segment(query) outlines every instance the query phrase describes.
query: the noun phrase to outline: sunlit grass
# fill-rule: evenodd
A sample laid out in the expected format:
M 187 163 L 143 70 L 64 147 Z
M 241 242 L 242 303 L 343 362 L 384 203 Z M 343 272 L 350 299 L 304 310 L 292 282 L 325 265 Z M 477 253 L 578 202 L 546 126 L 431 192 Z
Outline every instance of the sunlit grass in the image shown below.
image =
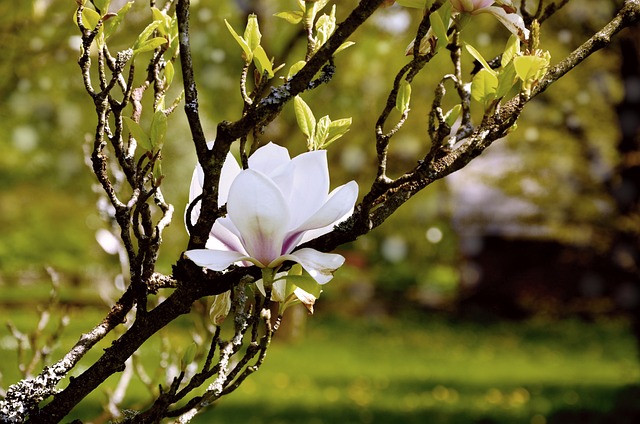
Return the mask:
M 200 423 L 525 423 L 530 424 L 599 422 L 628 422 L 611 419 L 621 413 L 619 397 L 637 382 L 640 375 L 633 338 L 623 322 L 605 321 L 590 324 L 580 321 L 508 323 L 481 323 L 452 321 L 438 316 L 419 315 L 403 318 L 339 318 L 320 315 L 308 319 L 304 336 L 293 343 L 275 339 L 264 365 L 235 392 L 193 422 Z M 74 343 L 81 331 L 86 331 L 100 319 L 100 314 L 89 308 L 72 310 L 72 323 L 62 344 L 67 347 Z M 5 385 L 18 377 L 15 367 L 15 349 L 6 329 L 0 329 L 1 369 Z M 99 414 L 109 391 L 101 389 L 73 412 L 73 417 L 88 419 Z M 27 308 L 0 310 L 3 320 L 10 319 L 24 332 L 34 325 L 35 310 Z M 139 359 L 150 372 L 158 365 L 160 341 L 156 338 L 142 350 Z M 131 406 L 149 401 L 151 395 L 142 383 L 136 382 L 130 387 Z M 173 327 L 170 337 L 178 345 L 190 338 L 185 326 L 192 317 L 184 317 L 184 321 Z M 105 341 L 80 364 L 79 370 L 89 365 L 111 341 Z M 573 418 L 572 413 L 586 410 L 595 419 Z M 115 386 L 118 376 L 110 379 L 105 386 Z M 62 354 L 61 347 L 52 357 Z

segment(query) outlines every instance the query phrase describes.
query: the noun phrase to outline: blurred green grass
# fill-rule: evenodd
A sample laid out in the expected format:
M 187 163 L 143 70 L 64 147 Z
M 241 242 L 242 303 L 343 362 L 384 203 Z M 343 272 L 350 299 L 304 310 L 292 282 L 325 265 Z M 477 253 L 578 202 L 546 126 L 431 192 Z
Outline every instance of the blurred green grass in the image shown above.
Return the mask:
M 639 417 L 636 399 L 640 393 L 636 386 L 640 373 L 634 341 L 624 321 L 606 320 L 588 323 L 576 320 L 553 322 L 540 319 L 526 322 L 478 322 L 460 321 L 439 315 L 409 314 L 403 317 L 347 318 L 319 314 L 307 320 L 304 336 L 296 341 L 275 340 L 261 369 L 247 380 L 239 389 L 192 422 L 199 423 L 522 423 L 532 424 L 556 423 L 633 423 Z M 62 344 L 69 346 L 101 317 L 94 308 L 71 309 L 72 321 Z M 18 376 L 15 370 L 15 348 L 5 327 L 0 332 L 1 366 L 5 386 Z M 86 419 L 98 415 L 108 392 L 100 389 L 68 417 Z M 24 331 L 35 324 L 33 308 L 0 308 L 3 321 L 10 319 Z M 158 363 L 159 339 L 154 339 L 142 350 L 140 360 L 150 370 Z M 184 329 L 193 318 L 188 316 L 170 330 L 170 338 L 176 342 L 189 340 L 189 332 Z M 130 387 L 131 407 L 150 399 L 147 389 L 139 382 Z M 88 365 L 110 341 L 105 341 L 80 364 L 80 369 Z M 114 387 L 116 376 L 104 385 Z

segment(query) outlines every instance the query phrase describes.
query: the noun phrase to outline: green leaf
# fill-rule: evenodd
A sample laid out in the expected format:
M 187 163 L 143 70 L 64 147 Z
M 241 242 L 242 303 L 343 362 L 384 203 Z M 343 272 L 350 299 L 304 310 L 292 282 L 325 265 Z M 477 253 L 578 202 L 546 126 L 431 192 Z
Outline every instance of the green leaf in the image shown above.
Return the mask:
M 196 343 L 192 342 L 187 348 L 184 353 L 181 359 L 180 364 L 180 370 L 182 371 L 186 370 L 187 366 L 191 364 L 195 359 L 196 354 L 198 349 Z
M 134 55 L 154 50 L 161 45 L 167 43 L 167 39 L 163 37 L 155 37 L 150 39 L 143 42 L 138 48 L 133 50 Z
M 448 40 L 447 31 L 448 24 L 449 23 L 445 24 L 440 13 L 432 13 L 429 18 L 434 35 L 437 37 L 436 51 L 448 44 Z
M 544 58 L 536 56 L 520 56 L 513 59 L 515 70 L 517 75 L 521 80 L 525 82 L 529 81 L 533 79 L 543 70 L 548 66 L 548 61 Z
M 322 291 L 321 285 L 309 275 L 289 275 L 285 277 L 288 283 L 291 283 L 298 287 L 317 298 L 319 297 Z
M 346 49 L 355 44 L 355 42 L 350 41 L 346 41 L 339 46 L 334 53 L 334 55 Z
M 294 109 L 296 118 L 298 125 L 303 133 L 307 136 L 308 142 L 308 147 L 313 148 L 313 139 L 315 131 L 316 124 L 316 120 L 311 109 L 304 101 L 299 95 L 294 98 Z
M 93 0 L 94 5 L 103 15 L 107 13 L 108 11 L 111 0 Z
M 498 83 L 498 79 L 495 72 L 489 71 L 485 69 L 481 69 L 475 76 L 472 81 L 471 94 L 474 99 L 487 105 L 487 103 L 495 99 Z
M 291 78 L 296 74 L 306 65 L 306 61 L 302 60 L 297 62 L 291 66 L 287 75 L 287 79 Z
M 256 67 L 262 76 L 266 71 L 269 78 L 273 78 L 274 74 L 271 61 L 267 56 L 262 46 L 258 46 L 253 52 L 253 61 Z
M 152 16 L 154 21 L 159 21 L 162 23 L 156 28 L 161 35 L 165 36 L 169 35 L 171 24 L 171 18 L 164 12 L 152 6 Z
M 125 4 L 117 13 L 116 15 L 104 22 L 104 36 L 105 40 L 109 38 L 116 30 L 119 26 L 123 20 L 125 16 L 130 9 L 133 4 L 133 0 Z
M 154 21 L 148 25 L 139 35 L 134 44 L 133 47 L 134 52 L 140 48 L 149 38 L 157 28 L 162 22 L 160 21 Z
M 336 6 L 333 4 L 330 15 L 323 14 L 316 22 L 316 32 L 317 36 L 316 41 L 316 48 L 318 48 L 325 44 L 328 39 L 333 33 L 335 29 L 336 24 L 336 20 L 335 16 Z
M 150 141 L 153 148 L 162 148 L 163 143 L 165 138 L 167 127 L 167 118 L 165 114 L 162 110 L 157 110 L 154 114 L 151 125 L 150 134 Z
M 489 65 L 483 57 L 474 47 L 469 44 L 465 44 L 465 46 L 467 50 L 475 59 L 481 63 L 484 69 L 490 72 L 495 74 L 495 72 Z
M 250 14 L 248 18 L 247 25 L 245 29 L 244 35 L 243 39 L 245 40 L 251 51 L 256 51 L 255 50 L 260 44 L 262 36 L 260 32 L 259 27 L 257 16 L 254 14 Z
M 151 151 L 153 150 L 149 136 L 146 133 L 138 123 L 128 117 L 123 117 L 123 120 L 129 131 L 131 136 L 135 139 L 140 147 L 147 151 Z
M 502 55 L 501 61 L 501 65 L 504 69 L 520 52 L 520 39 L 515 35 L 511 35 L 508 40 L 504 51 Z
M 410 101 L 411 95 L 411 86 L 406 80 L 402 80 L 400 84 L 398 92 L 396 98 L 396 108 L 399 112 L 404 114 L 409 108 Z
M 83 25 L 87 28 L 92 30 L 96 28 L 97 25 L 101 18 L 100 14 L 94 10 L 88 8 L 84 8 L 82 12 L 82 19 Z
M 172 83 L 174 77 L 175 71 L 173 64 L 171 61 L 167 61 L 165 65 L 164 73 L 165 77 L 165 83 L 167 87 Z
M 300 11 L 288 11 L 284 12 L 280 12 L 273 15 L 280 18 L 281 18 L 292 24 L 298 24 L 302 21 L 303 15 L 304 14 Z
M 321 148 L 325 148 L 348 132 L 351 124 L 352 124 L 352 118 L 343 118 L 331 122 L 328 129 L 328 133 L 325 141 Z
M 517 81 L 517 77 L 513 61 L 510 61 L 498 74 L 498 84 L 496 92 L 496 97 L 501 98 L 505 97 L 510 90 L 516 85 Z
M 225 18 L 225 23 L 229 31 L 233 37 L 243 50 L 245 62 L 250 63 L 253 59 L 253 52 L 252 50 L 244 39 L 238 35 Z
M 161 163 L 159 156 L 153 164 L 153 170 L 152 170 L 156 185 L 160 185 L 161 182 L 163 177 L 164 177 L 161 164 Z
M 314 140 L 319 149 L 323 148 L 328 135 L 329 126 L 331 123 L 329 116 L 322 116 L 318 121 L 315 128 Z
M 450 127 L 452 127 L 460 115 L 462 109 L 460 104 L 457 104 L 444 115 L 445 124 Z

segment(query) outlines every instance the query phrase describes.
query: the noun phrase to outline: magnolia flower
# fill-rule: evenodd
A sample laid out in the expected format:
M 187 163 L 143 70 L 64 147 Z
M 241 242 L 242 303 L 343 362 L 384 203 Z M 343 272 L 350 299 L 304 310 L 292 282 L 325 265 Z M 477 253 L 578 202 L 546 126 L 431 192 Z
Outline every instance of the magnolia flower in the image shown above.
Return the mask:
M 219 202 L 227 204 L 227 215 L 214 223 L 205 249 L 188 250 L 185 255 L 195 263 L 215 271 L 221 271 L 234 263 L 253 264 L 261 268 L 275 271 L 286 261 L 298 262 L 318 284 L 325 284 L 330 280 L 334 271 L 344 263 L 342 255 L 325 253 L 309 248 L 294 250 L 298 245 L 331 231 L 335 225 L 348 217 L 352 212 L 358 193 L 358 185 L 352 181 L 329 192 L 329 178 L 326 151 L 322 150 L 304 153 L 292 159 L 285 148 L 270 143 L 259 149 L 249 158 L 248 169 L 242 170 L 234 158 L 230 154 L 223 166 L 220 181 Z M 202 168 L 197 164 L 191 183 L 190 202 L 200 195 L 204 177 Z M 200 212 L 200 205 L 194 205 L 190 218 L 194 223 Z
M 528 40 L 529 36 L 529 31 L 525 26 L 523 19 L 520 15 L 516 13 L 516 9 L 510 0 L 495 1 L 493 0 L 449 0 L 452 6 L 451 19 L 455 18 L 456 15 L 461 14 L 478 15 L 484 13 L 488 13 L 492 15 L 497 19 L 510 31 L 524 41 Z M 435 36 L 432 30 L 430 29 L 421 41 L 419 50 L 420 54 L 426 54 L 430 52 L 435 43 Z M 415 40 L 413 40 L 407 48 L 406 53 L 408 55 L 412 54 Z

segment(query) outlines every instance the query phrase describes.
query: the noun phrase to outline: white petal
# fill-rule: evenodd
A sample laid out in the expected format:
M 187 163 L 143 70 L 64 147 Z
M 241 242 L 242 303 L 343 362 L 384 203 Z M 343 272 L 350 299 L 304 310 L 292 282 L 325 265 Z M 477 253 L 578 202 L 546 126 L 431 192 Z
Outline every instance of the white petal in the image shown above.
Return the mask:
M 224 250 L 229 250 L 247 254 L 238 235 L 237 229 L 235 227 L 228 217 L 225 217 L 217 219 L 213 226 L 208 240 L 206 246 L 209 249 Z
M 231 185 L 237 176 L 242 170 L 235 158 L 231 153 L 228 153 L 227 157 L 223 165 L 221 172 L 219 186 L 219 194 L 218 199 L 219 205 L 223 205 L 227 202 L 229 190 Z
M 313 314 L 314 310 L 314 306 L 316 299 L 316 297 L 298 287 L 294 290 L 294 294 L 307 309 L 310 314 Z
M 328 199 L 324 205 L 312 216 L 297 229 L 300 231 L 304 231 L 321 228 L 328 226 L 332 226 L 336 224 L 353 210 L 356 201 L 358 196 L 358 185 L 354 180 L 337 188 L 330 194 Z
M 310 218 L 326 202 L 329 191 L 329 174 L 326 150 L 318 150 L 301 154 L 292 160 L 295 170 L 293 178 L 293 188 L 291 196 L 288 200 L 289 207 L 292 212 L 291 225 L 294 229 Z
M 529 30 L 525 26 L 523 19 L 518 13 L 508 13 L 501 7 L 492 6 L 477 10 L 477 13 L 489 13 L 493 15 L 511 32 L 519 37 L 522 41 L 527 41 L 529 37 Z
M 304 248 L 287 255 L 284 255 L 277 260 L 281 263 L 287 260 L 298 262 L 319 284 L 325 284 L 333 278 L 333 274 L 338 268 L 344 264 L 345 258 L 338 254 L 325 253 L 309 248 Z
M 281 166 L 288 164 L 291 160 L 287 149 L 271 142 L 266 145 L 259 148 L 250 156 L 248 162 L 249 168 L 259 171 L 266 175 L 270 176 L 272 172 Z
M 226 251 L 206 249 L 195 249 L 184 252 L 186 253 L 183 254 L 196 264 L 203 267 L 216 271 L 221 271 L 227 269 L 232 263 L 243 261 L 251 261 L 255 263 L 255 260 L 246 256 L 241 253 L 233 251 Z M 261 264 L 255 264 L 259 266 Z
M 227 205 L 228 216 L 238 230 L 242 237 L 242 242 L 247 253 L 252 257 L 265 264 L 271 262 L 281 254 L 283 240 L 286 233 L 290 215 L 281 192 L 275 184 L 264 175 L 250 168 L 241 172 L 235 180 L 230 190 Z

